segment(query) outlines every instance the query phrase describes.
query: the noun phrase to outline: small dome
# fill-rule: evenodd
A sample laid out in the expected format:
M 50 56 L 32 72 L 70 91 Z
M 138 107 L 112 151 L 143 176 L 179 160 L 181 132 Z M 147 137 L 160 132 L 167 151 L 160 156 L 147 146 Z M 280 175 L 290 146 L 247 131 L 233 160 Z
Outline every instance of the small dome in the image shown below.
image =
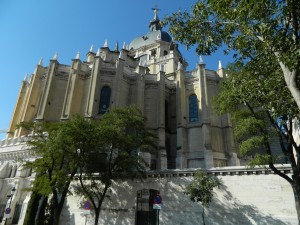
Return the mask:
M 154 8 L 154 16 L 153 20 L 151 20 L 149 25 L 150 31 L 146 35 L 140 36 L 136 38 L 131 42 L 129 46 L 129 50 L 133 49 L 134 50 L 139 48 L 143 46 L 149 45 L 156 42 L 158 40 L 160 40 L 168 42 L 172 42 L 172 38 L 167 32 L 163 31 L 162 30 L 160 23 L 160 21 L 157 14 L 158 13 L 158 9 Z
M 160 39 L 160 40 L 168 42 L 172 42 L 172 38 L 171 37 L 167 32 L 159 30 L 155 30 L 157 31 L 152 31 L 147 33 L 147 34 L 136 38 L 130 43 L 129 47 L 130 51 L 132 49 L 137 49 L 143 46 L 148 45 L 149 45 Z M 159 37 L 161 38 L 158 38 Z

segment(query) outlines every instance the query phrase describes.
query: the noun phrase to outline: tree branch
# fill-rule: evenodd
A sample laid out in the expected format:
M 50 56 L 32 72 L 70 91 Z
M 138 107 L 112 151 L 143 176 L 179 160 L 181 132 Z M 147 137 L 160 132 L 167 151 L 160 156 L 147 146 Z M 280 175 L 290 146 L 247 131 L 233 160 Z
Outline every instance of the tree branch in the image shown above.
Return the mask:
M 266 149 L 266 153 L 270 156 L 271 156 L 271 160 L 269 162 L 269 166 L 272 170 L 276 174 L 288 181 L 291 185 L 295 182 L 289 177 L 285 174 L 280 171 L 275 167 L 272 159 L 272 155 L 271 148 L 269 142 L 270 141 L 264 140 L 264 144 Z M 254 117 L 257 118 L 256 114 L 255 114 L 254 110 L 248 102 L 246 102 L 246 104 L 249 109 Z M 259 129 L 262 134 L 265 134 L 265 132 L 263 128 L 259 126 Z

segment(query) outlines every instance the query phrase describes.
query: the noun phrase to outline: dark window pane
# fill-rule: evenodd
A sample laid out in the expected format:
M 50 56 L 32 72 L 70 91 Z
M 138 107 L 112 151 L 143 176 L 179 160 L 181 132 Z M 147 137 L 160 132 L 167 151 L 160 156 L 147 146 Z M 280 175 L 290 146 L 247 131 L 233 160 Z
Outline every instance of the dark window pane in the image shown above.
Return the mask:
M 111 92 L 111 88 L 107 86 L 104 86 L 101 90 L 100 100 L 99 111 L 100 114 L 105 114 L 107 111 L 109 107 L 110 101 Z
M 189 97 L 189 121 L 191 122 L 195 122 L 199 121 L 199 120 L 198 113 L 199 115 L 198 108 L 198 100 L 196 95 L 194 94 L 190 96 Z

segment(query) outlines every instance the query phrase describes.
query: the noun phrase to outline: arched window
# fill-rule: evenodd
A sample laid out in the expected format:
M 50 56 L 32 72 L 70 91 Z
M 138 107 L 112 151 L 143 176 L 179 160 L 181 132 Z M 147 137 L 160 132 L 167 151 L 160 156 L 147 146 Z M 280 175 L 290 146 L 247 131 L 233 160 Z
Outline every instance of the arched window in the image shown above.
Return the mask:
M 198 100 L 196 95 L 194 94 L 193 94 L 189 96 L 189 122 L 198 122 L 199 120 L 198 104 Z
M 99 110 L 99 114 L 105 114 L 107 111 L 109 107 L 110 101 L 111 92 L 111 88 L 107 86 L 104 86 L 101 90 L 100 101 Z

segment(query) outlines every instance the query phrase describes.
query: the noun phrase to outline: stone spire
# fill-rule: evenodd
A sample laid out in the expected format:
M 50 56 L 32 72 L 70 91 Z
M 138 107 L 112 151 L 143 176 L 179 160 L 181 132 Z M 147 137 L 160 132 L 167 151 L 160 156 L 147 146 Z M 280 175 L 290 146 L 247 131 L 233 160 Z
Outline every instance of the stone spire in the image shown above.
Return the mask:
M 42 66 L 43 64 L 43 58 L 40 58 L 38 65 Z
M 218 69 L 222 69 L 223 67 L 222 68 L 221 60 L 219 60 L 219 62 Z
M 122 49 L 119 55 L 119 58 L 125 60 L 126 57 L 124 51 Z
M 23 81 L 26 82 L 28 82 L 28 74 L 26 74 Z
M 75 59 L 80 59 L 80 52 L 78 51 L 76 55 Z
M 107 38 L 104 43 L 104 47 L 108 47 L 108 45 Z
M 121 49 L 126 49 L 126 42 L 124 40 L 123 48 Z
M 96 55 L 96 56 L 100 56 L 100 48 L 98 48 Z
M 199 57 L 199 64 L 204 64 L 201 54 Z
M 56 51 L 53 57 L 53 60 L 57 60 L 58 56 L 58 53 Z
M 91 47 L 89 51 L 90 52 L 94 52 L 93 45 L 91 45 Z
M 113 51 L 118 52 L 119 51 L 118 40 L 116 43 L 115 50 Z

